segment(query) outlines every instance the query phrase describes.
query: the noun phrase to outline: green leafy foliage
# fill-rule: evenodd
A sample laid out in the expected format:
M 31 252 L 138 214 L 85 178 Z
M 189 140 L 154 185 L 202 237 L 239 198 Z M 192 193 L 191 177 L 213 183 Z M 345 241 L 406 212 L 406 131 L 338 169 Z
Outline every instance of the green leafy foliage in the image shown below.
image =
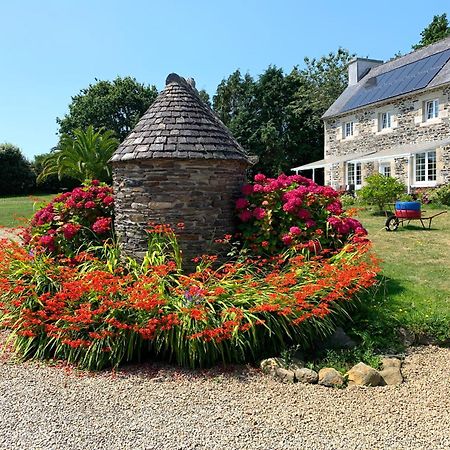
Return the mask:
M 97 80 L 72 98 L 72 102 L 69 106 L 69 113 L 62 118 L 57 119 L 60 135 L 72 134 L 75 129 L 84 129 L 92 125 L 97 131 L 103 128 L 113 131 L 121 142 L 134 127 L 139 119 L 153 102 L 157 95 L 157 87 L 141 84 L 131 77 L 118 77 L 112 81 L 105 81 Z
M 347 50 L 340 49 L 334 54 L 332 53 L 319 59 L 305 59 L 306 68 L 302 70 L 296 67 L 286 75 L 281 68 L 270 66 L 256 79 L 248 74 L 242 75 L 239 69 L 221 82 L 213 99 L 213 108 L 222 120 L 229 128 L 243 147 L 259 157 L 259 162 L 254 169 L 255 173 L 260 171 L 272 176 L 285 172 L 295 165 L 306 163 L 320 158 L 323 152 L 323 127 L 321 116 L 341 93 L 347 84 L 347 65 L 352 56 Z
M 63 176 L 60 180 L 57 174 L 49 175 L 43 180 L 41 174 L 44 169 L 44 164 L 45 160 L 51 156 L 50 152 L 45 154 L 35 155 L 33 162 L 31 164 L 32 169 L 35 174 L 37 181 L 36 187 L 36 191 L 42 193 L 57 193 L 63 190 L 72 189 L 79 185 L 79 181 L 74 179 L 67 176 Z
M 386 204 L 393 202 L 402 194 L 406 192 L 406 186 L 401 182 L 398 179 L 380 174 L 374 174 L 366 178 L 366 185 L 361 188 L 358 192 L 358 197 L 370 204 L 376 205 L 380 211 L 384 210 Z
M 450 184 L 448 184 L 440 187 L 433 191 L 430 196 L 430 201 L 431 199 L 432 203 L 436 203 L 441 205 L 450 206 Z
M 118 145 L 118 141 L 114 136 L 114 132 L 107 130 L 103 130 L 95 131 L 93 126 L 89 126 L 86 130 L 78 129 L 74 130 L 72 135 L 63 135 L 58 146 L 43 162 L 43 168 L 38 178 L 38 182 L 45 181 L 48 177 L 57 175 L 60 180 L 65 176 L 81 181 L 96 179 L 106 182 L 111 181 L 111 170 L 108 163 Z
M 416 50 L 423 47 L 434 43 L 449 36 L 450 36 L 450 28 L 446 13 L 442 13 L 444 14 L 434 16 L 432 21 L 421 33 L 421 39 L 418 44 L 412 46 L 413 50 Z
M 11 144 L 5 143 L 0 145 L 0 195 L 18 195 L 30 193 L 35 184 L 35 176 L 30 164 L 23 155 L 19 148 Z

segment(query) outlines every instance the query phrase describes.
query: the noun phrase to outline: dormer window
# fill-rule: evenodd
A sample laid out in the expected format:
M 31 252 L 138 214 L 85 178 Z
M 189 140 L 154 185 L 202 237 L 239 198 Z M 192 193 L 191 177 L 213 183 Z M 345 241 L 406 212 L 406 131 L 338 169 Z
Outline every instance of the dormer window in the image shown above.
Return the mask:
M 379 115 L 379 129 L 382 130 L 390 129 L 391 127 L 391 113 L 389 112 L 384 112 Z
M 344 138 L 349 138 L 347 137 L 353 136 L 354 132 L 354 125 L 353 121 L 348 122 L 344 123 L 343 132 Z
M 439 100 L 437 99 L 433 99 L 435 100 L 430 100 L 425 102 L 425 120 L 429 120 L 433 119 L 438 118 L 439 114 Z

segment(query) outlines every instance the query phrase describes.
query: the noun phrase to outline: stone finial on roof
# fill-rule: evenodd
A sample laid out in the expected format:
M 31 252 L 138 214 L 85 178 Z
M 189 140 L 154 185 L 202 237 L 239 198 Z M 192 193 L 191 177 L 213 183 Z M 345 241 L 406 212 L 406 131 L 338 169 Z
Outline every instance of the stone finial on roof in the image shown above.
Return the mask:
M 111 158 L 111 162 L 160 158 L 209 159 L 223 159 L 242 160 L 252 165 L 251 159 L 208 105 L 201 100 L 195 87 L 195 81 L 191 79 L 186 80 L 177 74 L 171 72 L 166 79 L 166 86 L 139 121 L 137 125 L 121 144 Z

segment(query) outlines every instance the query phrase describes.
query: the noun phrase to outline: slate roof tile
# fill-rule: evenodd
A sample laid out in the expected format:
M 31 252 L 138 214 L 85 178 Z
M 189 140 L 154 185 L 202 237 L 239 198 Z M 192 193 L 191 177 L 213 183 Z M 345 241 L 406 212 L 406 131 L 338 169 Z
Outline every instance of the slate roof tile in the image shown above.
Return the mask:
M 226 127 L 209 107 L 200 98 L 196 90 L 183 78 L 175 74 L 170 74 L 167 78 L 165 88 L 142 117 L 136 126 L 120 145 L 111 159 L 112 162 L 140 159 L 161 158 L 210 159 L 227 159 L 242 160 L 251 164 L 251 158 L 238 143 Z

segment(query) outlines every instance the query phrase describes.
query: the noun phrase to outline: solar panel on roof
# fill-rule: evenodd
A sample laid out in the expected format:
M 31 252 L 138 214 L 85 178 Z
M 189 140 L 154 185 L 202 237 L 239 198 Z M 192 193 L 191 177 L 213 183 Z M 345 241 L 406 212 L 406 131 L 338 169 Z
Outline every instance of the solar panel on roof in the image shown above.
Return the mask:
M 341 112 L 347 111 L 410 92 L 426 87 L 447 62 L 450 58 L 450 49 L 449 49 L 419 60 L 370 78 L 364 84 L 346 104 Z

